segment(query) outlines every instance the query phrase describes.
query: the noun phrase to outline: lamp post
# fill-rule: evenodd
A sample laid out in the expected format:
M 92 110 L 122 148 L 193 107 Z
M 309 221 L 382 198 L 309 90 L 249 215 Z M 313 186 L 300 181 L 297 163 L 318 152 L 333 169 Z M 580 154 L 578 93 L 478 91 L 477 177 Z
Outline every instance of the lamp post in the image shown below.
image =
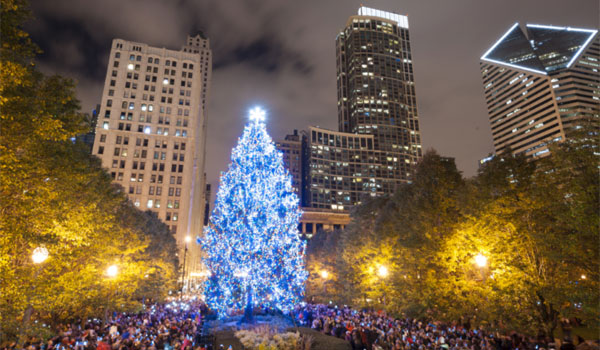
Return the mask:
M 42 263 L 46 261 L 49 256 L 48 250 L 45 247 L 41 246 L 34 249 L 32 253 L 31 258 L 33 263 L 38 266 L 35 270 L 33 280 L 32 293 L 27 293 L 27 307 L 24 313 L 19 339 L 19 346 L 23 343 L 28 329 L 31 317 L 33 310 L 33 306 L 31 303 L 31 295 L 35 293 L 36 281 L 39 274 L 42 268 Z
M 329 272 L 325 270 L 321 270 L 319 274 L 323 280 L 323 294 L 324 302 L 326 302 L 327 294 L 327 284 L 329 276 Z
M 488 258 L 479 252 L 474 258 L 475 265 L 476 264 L 479 268 L 480 271 L 482 282 L 485 278 L 485 268 L 487 267 L 488 263 Z
M 191 236 L 187 235 L 184 240 L 185 241 L 184 250 L 183 264 L 182 271 L 182 285 L 180 293 L 180 301 L 183 296 L 184 288 L 185 290 L 186 274 L 186 264 L 188 247 L 188 243 L 191 242 Z
M 377 274 L 382 280 L 386 278 L 389 274 L 389 272 L 388 268 L 384 265 L 380 265 L 377 270 Z M 382 297 L 384 307 L 384 309 L 386 304 L 385 299 L 385 291 L 383 294 L 383 299 Z
M 107 299 L 107 303 L 105 308 L 104 323 L 105 324 L 107 323 L 108 319 L 108 312 L 109 310 L 111 297 L 115 297 L 116 296 L 116 292 L 114 286 L 114 280 L 117 276 L 119 272 L 119 269 L 117 265 L 113 264 L 113 265 L 108 266 L 105 272 L 105 275 L 112 281 L 108 282 L 110 283 L 110 295 Z

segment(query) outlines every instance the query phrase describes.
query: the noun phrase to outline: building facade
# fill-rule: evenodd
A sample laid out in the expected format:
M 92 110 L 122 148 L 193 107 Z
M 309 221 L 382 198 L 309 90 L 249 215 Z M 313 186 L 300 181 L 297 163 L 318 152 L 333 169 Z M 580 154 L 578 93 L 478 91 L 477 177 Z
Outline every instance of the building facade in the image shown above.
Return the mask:
M 348 211 L 353 205 L 359 205 L 366 196 L 373 197 L 385 193 L 381 185 L 383 180 L 377 170 L 383 165 L 378 161 L 374 145 L 374 135 L 338 132 L 326 129 L 314 127 L 309 127 L 307 145 L 308 158 L 307 165 L 308 174 L 306 184 L 306 201 L 311 208 L 328 209 L 342 211 Z
M 373 152 L 375 167 L 372 171 L 377 181 L 376 187 L 384 193 L 392 193 L 399 184 L 410 182 L 414 167 L 422 155 L 412 58 L 407 16 L 392 13 L 364 7 L 359 8 L 358 15 L 349 18 L 344 29 L 336 37 L 337 88 L 339 132 L 373 136 Z
M 204 172 L 206 129 L 206 106 L 211 78 L 212 58 L 208 40 L 201 34 L 188 36 L 186 43 L 181 50 L 172 50 L 119 39 L 113 39 L 92 153 L 99 157 L 116 183 L 122 186 L 133 204 L 143 210 L 152 210 L 172 230 L 182 250 L 186 243 L 186 236 L 190 240 L 202 233 L 205 201 L 205 183 Z M 192 272 L 198 262 L 199 254 L 197 244 L 190 244 L 187 256 L 187 270 Z
M 275 142 L 276 148 L 282 152 L 284 165 L 292 177 L 292 184 L 294 192 L 296 193 L 302 202 L 303 176 L 302 172 L 303 168 L 302 160 L 303 144 L 303 135 L 298 134 L 298 130 L 294 130 L 292 134 L 286 135 L 284 139 Z
M 515 154 L 524 154 L 530 157 L 541 157 L 549 154 L 548 145 L 553 142 L 560 142 L 568 138 L 569 131 L 583 120 L 600 120 L 600 44 L 597 30 L 527 24 L 523 28 L 516 22 L 481 58 L 480 66 L 495 151 L 499 154 L 509 150 Z

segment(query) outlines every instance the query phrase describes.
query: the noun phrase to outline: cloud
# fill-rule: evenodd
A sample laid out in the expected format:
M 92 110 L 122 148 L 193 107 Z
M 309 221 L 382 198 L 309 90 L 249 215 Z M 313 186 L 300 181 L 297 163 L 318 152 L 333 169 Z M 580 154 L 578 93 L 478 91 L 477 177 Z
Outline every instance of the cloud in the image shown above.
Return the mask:
M 358 7 L 360 1 L 206 0 L 51 0 L 32 1 L 32 9 L 37 19 L 28 26 L 34 38 L 47 51 L 40 61 L 44 71 L 55 72 L 75 78 L 79 83 L 78 91 L 84 110 L 90 110 L 100 100 L 111 40 L 116 37 L 174 49 L 181 47 L 188 33 L 202 29 L 210 39 L 214 55 L 214 67 L 210 96 L 206 170 L 209 181 L 216 187 L 219 172 L 226 169 L 230 152 L 242 130 L 248 108 L 260 103 L 269 111 L 268 128 L 273 138 L 279 138 L 292 131 L 314 125 L 335 129 L 337 125 L 335 54 L 335 37 Z M 579 0 L 576 5 L 561 0 L 449 1 L 368 1 L 367 6 L 409 15 L 409 20 L 423 148 L 434 147 L 443 155 L 456 157 L 458 167 L 468 175 L 476 173 L 477 161 L 493 150 L 479 72 L 479 56 L 515 21 L 586 27 L 597 27 L 598 2 L 594 0 Z

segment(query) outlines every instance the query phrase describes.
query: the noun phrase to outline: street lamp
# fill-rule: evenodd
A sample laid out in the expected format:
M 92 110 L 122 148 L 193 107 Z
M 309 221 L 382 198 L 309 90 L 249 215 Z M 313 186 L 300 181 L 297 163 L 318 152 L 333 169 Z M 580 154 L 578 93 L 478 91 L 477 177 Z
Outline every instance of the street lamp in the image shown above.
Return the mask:
M 103 321 L 105 325 L 108 321 L 109 313 L 110 303 L 113 298 L 116 298 L 117 292 L 115 289 L 115 285 L 114 281 L 110 281 L 112 282 L 108 282 L 109 286 L 110 297 L 106 298 L 106 304 L 104 312 L 104 319 Z M 114 264 L 107 267 L 105 274 L 109 279 L 113 279 L 118 275 L 119 271 L 118 266 Z
M 33 250 L 32 255 L 32 260 L 35 264 L 39 264 L 42 263 L 48 258 L 49 254 L 48 250 L 44 247 L 38 247 Z
M 487 257 L 479 253 L 475 257 L 474 256 L 475 264 L 481 268 L 487 266 Z
M 389 272 L 386 266 L 382 265 L 380 266 L 379 267 L 377 273 L 380 277 L 384 278 L 388 276 L 389 274 Z
M 183 296 L 183 292 L 185 287 L 186 281 L 186 264 L 188 247 L 188 243 L 190 243 L 192 239 L 190 235 L 186 235 L 184 239 L 185 243 L 184 248 L 184 252 L 182 274 L 182 283 L 180 295 L 180 300 Z
M 106 275 L 111 278 L 113 278 L 117 276 L 118 274 L 118 266 L 113 264 L 108 267 L 106 271 Z
M 33 306 L 31 300 L 32 293 L 27 293 L 27 306 L 24 313 L 22 321 L 22 327 L 19 336 L 18 343 L 19 345 L 23 343 L 25 339 L 26 333 L 28 332 L 30 320 L 33 312 Z M 45 247 L 41 246 L 34 249 L 31 256 L 32 260 L 34 264 L 38 265 L 46 261 L 49 256 L 48 250 Z M 35 294 L 36 282 L 39 274 L 43 266 L 38 266 L 35 270 L 33 278 L 33 283 L 32 290 Z
M 324 301 L 327 297 L 327 285 L 329 274 L 329 272 L 325 270 L 321 270 L 319 273 L 320 276 L 323 280 L 322 285 L 323 283 L 323 295 Z

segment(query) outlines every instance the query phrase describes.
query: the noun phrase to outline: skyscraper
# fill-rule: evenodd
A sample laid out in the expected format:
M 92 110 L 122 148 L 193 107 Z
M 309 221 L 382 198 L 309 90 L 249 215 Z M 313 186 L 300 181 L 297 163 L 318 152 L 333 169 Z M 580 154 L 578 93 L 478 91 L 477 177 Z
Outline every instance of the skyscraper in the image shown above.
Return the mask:
M 303 186 L 302 181 L 302 139 L 304 136 L 299 134 L 298 130 L 294 130 L 293 134 L 286 135 L 284 139 L 276 141 L 275 146 L 282 152 L 284 165 L 292 177 L 292 185 L 295 192 L 302 202 L 302 190 Z
M 181 248 L 185 245 L 186 237 L 192 238 L 202 233 L 205 201 L 205 184 L 204 173 L 206 126 L 206 105 L 211 77 L 212 57 L 208 39 L 201 33 L 189 37 L 180 51 L 154 47 L 146 44 L 113 39 L 96 131 L 96 136 L 92 152 L 100 158 L 115 182 L 123 186 L 132 203 L 141 209 L 153 211 L 174 233 Z M 192 272 L 199 261 L 197 245 L 191 244 L 188 248 L 187 270 Z
M 598 120 L 600 116 L 600 44 L 597 30 L 528 24 L 523 28 L 516 22 L 481 58 L 480 65 L 494 145 L 496 153 L 502 153 L 509 149 L 514 153 L 535 157 L 547 155 L 549 143 L 564 141 L 568 136 L 570 130 L 583 120 Z
M 339 132 L 373 135 L 373 148 L 372 155 L 380 165 L 374 169 L 374 176 L 377 180 L 378 191 L 385 193 L 392 193 L 398 184 L 409 182 L 412 175 L 412 169 L 422 155 L 413 69 L 408 20 L 406 16 L 360 6 L 357 16 L 352 16 L 348 19 L 345 29 L 338 34 L 336 41 L 337 87 Z
M 308 134 L 305 188 L 305 205 L 314 208 L 346 211 L 352 206 L 360 204 L 364 196 L 376 196 L 393 193 L 399 184 L 411 182 L 414 166 L 422 156 L 408 24 L 406 16 L 360 6 L 357 15 L 349 18 L 344 29 L 337 35 L 336 42 L 338 117 L 339 131 L 311 127 Z

